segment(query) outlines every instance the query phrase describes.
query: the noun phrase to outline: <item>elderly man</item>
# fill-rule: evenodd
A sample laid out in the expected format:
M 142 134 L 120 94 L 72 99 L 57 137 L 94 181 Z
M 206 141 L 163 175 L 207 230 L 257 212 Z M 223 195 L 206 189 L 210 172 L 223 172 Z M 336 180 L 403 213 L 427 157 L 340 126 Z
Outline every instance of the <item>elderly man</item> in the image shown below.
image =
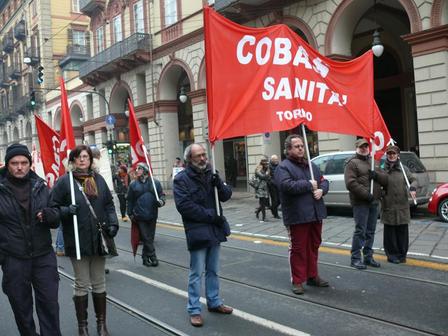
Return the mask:
M 3 272 L 2 287 L 10 302 L 20 334 L 30 336 L 37 335 L 33 314 L 33 291 L 35 298 L 36 312 L 38 317 L 41 335 L 61 335 L 59 319 L 58 288 L 59 282 L 56 258 L 52 245 L 50 228 L 57 228 L 59 224 L 59 212 L 48 207 L 49 191 L 44 180 L 39 177 L 30 169 L 32 161 L 30 153 L 26 146 L 19 144 L 12 144 L 6 149 L 5 166 L 0 171 L 0 262 Z
M 174 180 L 174 196 L 177 209 L 181 215 L 185 229 L 188 249 L 190 253 L 190 266 L 188 290 L 188 299 L 187 310 L 190 316 L 190 323 L 197 328 L 203 325 L 200 302 L 202 275 L 205 269 L 205 287 L 208 311 L 223 314 L 232 314 L 233 308 L 224 305 L 219 295 L 219 279 L 218 275 L 219 263 L 220 243 L 226 241 L 226 236 L 230 235 L 230 229 L 221 209 L 219 215 L 216 208 L 214 188 L 217 188 L 219 201 L 225 202 L 231 198 L 232 191 L 220 178 L 218 174 L 213 174 L 211 167 L 208 163 L 205 148 L 200 144 L 195 143 L 186 148 L 184 154 L 184 160 L 187 164 L 186 169 L 179 173 Z
M 318 250 L 321 243 L 322 221 L 327 215 L 326 208 L 322 196 L 328 192 L 329 182 L 323 178 L 318 167 L 308 161 L 305 157 L 304 142 L 301 136 L 294 134 L 287 136 L 285 142 L 285 149 L 286 159 L 281 162 L 275 171 L 275 182 L 279 188 L 284 224 L 288 231 L 290 239 L 289 257 L 291 273 L 292 292 L 297 295 L 304 294 L 303 283 L 317 287 L 328 287 L 329 283 L 321 278 L 318 273 Z M 314 180 L 310 176 L 310 164 L 313 170 Z
M 378 166 L 372 172 L 369 145 L 367 141 L 362 138 L 355 141 L 356 150 L 356 154 L 351 158 L 347 160 L 344 173 L 344 177 L 347 189 L 349 190 L 350 201 L 353 208 L 353 213 L 355 224 L 355 230 L 353 235 L 351 253 L 351 267 L 362 270 L 366 269 L 366 265 L 377 268 L 381 266 L 373 257 L 373 246 L 378 214 L 378 201 L 382 195 L 381 185 L 385 186 L 387 183 L 387 176 L 383 173 L 381 173 Z M 372 178 L 374 180 L 373 193 L 369 192 Z M 364 257 L 362 261 L 361 257 L 361 249 Z

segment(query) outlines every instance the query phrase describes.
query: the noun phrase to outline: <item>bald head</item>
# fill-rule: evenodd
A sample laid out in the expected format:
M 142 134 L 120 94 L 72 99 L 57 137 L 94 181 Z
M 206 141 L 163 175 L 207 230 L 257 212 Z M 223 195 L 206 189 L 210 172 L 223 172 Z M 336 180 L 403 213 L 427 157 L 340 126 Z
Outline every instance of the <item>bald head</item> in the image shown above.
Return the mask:
M 279 160 L 278 156 L 274 154 L 274 156 L 273 154 L 270 158 L 270 163 L 274 165 L 278 165 L 279 161 Z

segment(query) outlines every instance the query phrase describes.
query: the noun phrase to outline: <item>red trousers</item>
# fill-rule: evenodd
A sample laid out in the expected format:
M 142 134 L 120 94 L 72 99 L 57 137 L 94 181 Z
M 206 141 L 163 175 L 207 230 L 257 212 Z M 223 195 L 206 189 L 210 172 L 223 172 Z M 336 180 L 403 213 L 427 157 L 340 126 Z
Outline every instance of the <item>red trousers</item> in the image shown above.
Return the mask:
M 291 279 L 293 284 L 301 284 L 309 278 L 315 278 L 318 274 L 317 264 L 318 260 L 318 250 L 321 243 L 322 221 L 315 221 L 317 222 L 304 223 L 288 226 L 288 231 L 290 240 L 289 253 L 289 258 L 291 274 Z

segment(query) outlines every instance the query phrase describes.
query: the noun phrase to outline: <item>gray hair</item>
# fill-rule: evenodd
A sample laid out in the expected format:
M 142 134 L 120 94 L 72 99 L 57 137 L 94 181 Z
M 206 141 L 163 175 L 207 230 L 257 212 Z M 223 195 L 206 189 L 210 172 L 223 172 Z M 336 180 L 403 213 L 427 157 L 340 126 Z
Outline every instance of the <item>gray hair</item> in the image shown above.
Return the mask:
M 302 143 L 304 143 L 304 141 L 303 137 L 297 134 L 289 134 L 285 140 L 284 145 L 284 153 L 287 157 L 288 153 L 288 150 L 290 150 L 292 146 L 292 140 L 297 138 L 302 140 Z
M 198 143 L 194 143 L 187 146 L 184 151 L 184 155 L 183 155 L 185 163 L 190 163 L 191 161 L 191 155 L 192 147 L 195 145 L 201 146 L 204 150 L 205 152 L 206 150 L 206 149 L 203 144 Z

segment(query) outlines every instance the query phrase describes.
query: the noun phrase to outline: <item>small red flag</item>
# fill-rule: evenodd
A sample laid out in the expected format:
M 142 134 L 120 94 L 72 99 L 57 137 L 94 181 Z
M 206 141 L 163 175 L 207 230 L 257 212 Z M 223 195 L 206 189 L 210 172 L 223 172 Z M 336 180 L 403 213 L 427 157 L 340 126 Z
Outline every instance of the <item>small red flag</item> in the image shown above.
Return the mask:
M 129 112 L 129 134 L 131 150 L 132 163 L 132 167 L 135 168 L 138 163 L 141 162 L 146 163 L 144 141 L 141 135 L 140 128 L 139 128 L 135 114 L 134 107 L 131 100 L 128 98 Z
M 380 111 L 375 101 L 374 100 L 373 126 L 372 133 L 374 134 L 375 160 L 380 160 L 391 140 L 391 136 L 382 116 Z
M 61 116 L 60 139 L 60 145 L 59 152 L 61 165 L 60 166 L 60 175 L 64 175 L 65 169 L 64 164 L 66 164 L 68 157 L 68 151 L 74 149 L 76 145 L 75 142 L 72 124 L 71 120 L 70 111 L 68 105 L 67 95 L 63 78 L 61 76 L 60 80 L 61 96 Z

